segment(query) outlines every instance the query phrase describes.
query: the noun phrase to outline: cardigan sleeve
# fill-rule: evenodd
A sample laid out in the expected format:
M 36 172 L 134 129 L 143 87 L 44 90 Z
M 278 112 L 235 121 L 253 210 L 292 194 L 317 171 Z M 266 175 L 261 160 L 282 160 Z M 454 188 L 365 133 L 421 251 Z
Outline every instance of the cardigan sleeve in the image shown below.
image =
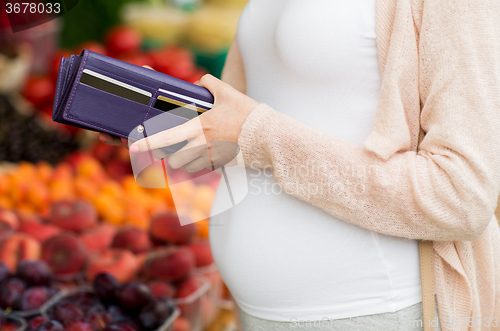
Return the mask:
M 377 232 L 405 238 L 444 241 L 472 241 L 481 236 L 492 219 L 500 189 L 500 19 L 500 2 L 463 0 L 458 1 L 428 0 L 424 6 L 419 46 L 420 71 L 419 84 L 422 105 L 421 126 L 425 134 L 418 151 L 397 152 L 385 161 L 362 146 L 313 129 L 263 104 L 259 104 L 251 113 L 244 124 L 239 139 L 245 165 L 256 168 L 271 167 L 275 181 L 285 192 L 310 203 L 343 220 Z

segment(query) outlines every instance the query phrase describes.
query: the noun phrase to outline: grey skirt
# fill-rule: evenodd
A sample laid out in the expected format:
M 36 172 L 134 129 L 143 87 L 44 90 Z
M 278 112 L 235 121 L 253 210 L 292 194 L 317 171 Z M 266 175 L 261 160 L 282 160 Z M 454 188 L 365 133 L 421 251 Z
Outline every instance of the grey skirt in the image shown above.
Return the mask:
M 242 331 L 284 331 L 301 330 L 314 331 L 318 330 L 331 331 L 345 330 L 352 331 L 410 331 L 423 330 L 423 318 L 422 301 L 399 311 L 341 319 L 326 319 L 319 321 L 302 321 L 280 322 L 261 319 L 250 315 L 239 309 Z M 435 320 L 433 324 L 435 331 L 440 331 L 436 299 L 435 301 Z

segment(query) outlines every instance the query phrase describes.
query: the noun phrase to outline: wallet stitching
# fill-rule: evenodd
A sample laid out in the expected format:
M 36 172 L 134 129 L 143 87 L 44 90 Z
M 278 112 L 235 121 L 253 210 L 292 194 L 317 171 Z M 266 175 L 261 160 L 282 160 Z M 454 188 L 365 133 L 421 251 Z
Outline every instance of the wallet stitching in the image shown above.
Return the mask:
M 74 96 L 78 87 L 78 83 L 73 90 L 71 94 L 70 99 L 68 102 L 66 112 L 62 115 L 66 115 L 67 118 L 83 124 L 86 125 L 103 130 L 114 133 L 120 136 L 121 136 L 121 134 L 112 130 L 107 128 L 103 128 L 92 124 L 81 121 L 69 115 L 69 111 L 71 107 L 71 104 L 74 98 Z M 75 81 L 79 81 L 85 66 L 86 61 L 89 53 L 87 52 L 84 57 L 78 74 Z
M 57 118 L 59 114 L 58 110 L 61 102 L 63 100 L 59 100 L 58 99 L 57 95 L 56 94 L 56 99 L 58 100 L 55 114 L 56 119 Z M 74 60 L 74 58 L 71 58 L 69 62 L 68 68 L 70 68 Z M 62 80 L 61 81 L 58 85 L 59 90 L 60 90 L 60 86 L 62 85 Z M 64 64 L 63 67 L 64 69 Z M 68 70 L 67 68 L 66 70 Z M 61 91 L 57 91 L 59 92 Z M 62 95 L 61 96 L 62 98 Z
M 75 88 L 73 90 L 67 105 L 67 109 L 65 113 L 62 115 L 66 115 L 67 118 L 83 124 L 89 126 L 99 129 L 103 130 L 106 132 L 111 132 L 117 134 L 118 136 L 122 136 L 122 134 L 108 128 L 104 128 L 93 124 L 84 122 L 77 119 L 76 118 L 69 115 L 69 111 L 71 107 L 72 102 L 78 86 L 78 83 Z M 76 78 L 77 81 L 79 81 L 85 66 L 86 60 L 88 56 L 88 51 L 82 61 L 81 68 L 80 66 L 79 72 Z
M 142 122 L 143 123 L 145 122 L 148 115 L 151 109 L 153 102 L 151 102 L 148 108 L 148 110 L 145 117 Z M 158 90 L 156 90 L 153 96 L 152 100 L 154 101 L 158 92 Z
M 62 80 L 62 79 L 58 82 L 57 86 L 56 95 L 56 100 L 58 101 L 56 105 L 56 117 L 57 115 L 57 109 L 59 105 L 59 96 Z M 65 69 L 62 60 L 60 66 L 63 68 L 61 69 Z M 62 71 L 61 72 L 62 74 Z

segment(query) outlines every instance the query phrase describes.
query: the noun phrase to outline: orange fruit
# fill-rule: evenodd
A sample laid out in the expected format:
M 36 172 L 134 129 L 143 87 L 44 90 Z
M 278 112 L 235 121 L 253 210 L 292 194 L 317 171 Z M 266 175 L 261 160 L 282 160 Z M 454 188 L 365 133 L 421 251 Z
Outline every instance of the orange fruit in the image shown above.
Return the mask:
M 4 195 L 0 195 L 0 208 L 11 209 L 13 208 L 13 203 L 11 199 L 8 196 Z
M 53 171 L 53 170 L 52 166 L 48 163 L 44 161 L 40 161 L 42 162 L 37 163 L 36 168 L 37 173 L 37 177 L 46 183 L 48 182 L 52 175 Z
M 18 164 L 17 170 L 14 170 L 24 178 L 26 179 L 30 179 L 35 177 L 37 173 L 35 166 L 31 163 L 24 161 L 23 161 Z
M 125 220 L 125 215 L 124 210 L 120 205 L 116 204 L 112 205 L 110 205 L 104 210 L 102 215 L 103 219 L 112 224 L 118 226 L 123 224 Z
M 8 193 L 8 192 L 10 188 L 10 177 L 6 175 L 0 175 L 0 196 Z
M 103 183 L 100 189 L 101 193 L 110 195 L 120 199 L 123 199 L 124 195 L 124 191 L 122 187 L 116 181 L 108 180 L 107 181 Z
M 49 186 L 50 192 L 50 200 L 53 202 L 66 199 L 67 200 L 72 200 L 75 198 L 75 194 L 72 182 L 68 180 L 60 179 L 51 182 Z
M 27 195 L 27 199 L 36 209 L 40 209 L 44 206 L 49 204 L 50 198 L 51 193 L 47 186 L 41 181 L 34 181 L 29 187 Z
M 91 200 L 98 194 L 99 190 L 96 184 L 91 180 L 83 177 L 77 176 L 74 181 L 74 186 L 76 194 L 80 197 L 89 200 Z

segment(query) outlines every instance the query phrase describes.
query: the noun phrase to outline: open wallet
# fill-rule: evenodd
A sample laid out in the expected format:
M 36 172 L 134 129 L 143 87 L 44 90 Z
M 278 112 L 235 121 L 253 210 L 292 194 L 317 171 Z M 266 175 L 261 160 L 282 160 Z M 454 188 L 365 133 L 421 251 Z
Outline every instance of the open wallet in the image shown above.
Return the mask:
M 182 124 L 204 112 L 212 108 L 214 99 L 211 93 L 205 88 L 150 69 L 135 65 L 84 49 L 80 55 L 72 55 L 68 58 L 62 57 L 59 68 L 52 118 L 56 122 L 100 132 L 104 132 L 130 140 L 136 140 Z M 161 149 L 168 153 L 172 153 L 183 147 L 188 141 L 184 141 Z M 143 125 L 147 121 L 161 115 L 161 125 Z

